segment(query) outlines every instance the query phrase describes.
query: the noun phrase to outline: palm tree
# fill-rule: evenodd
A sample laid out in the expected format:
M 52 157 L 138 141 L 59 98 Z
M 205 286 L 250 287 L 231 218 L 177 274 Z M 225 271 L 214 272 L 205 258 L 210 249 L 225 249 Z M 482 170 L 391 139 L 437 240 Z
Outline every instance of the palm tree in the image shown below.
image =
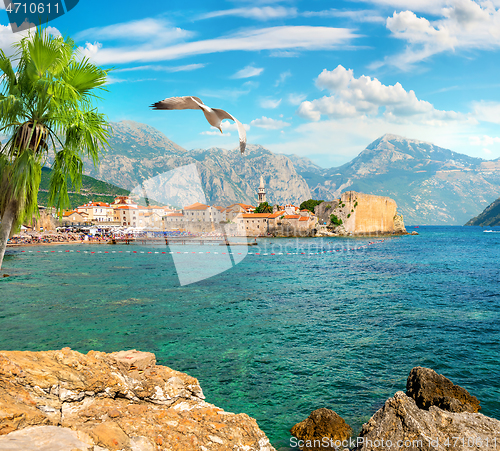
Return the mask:
M 0 148 L 0 269 L 2 265 L 7 241 L 23 222 L 29 221 L 38 214 L 37 195 L 41 178 L 41 168 L 52 154 L 53 159 L 49 191 L 49 205 L 56 207 L 58 213 L 69 206 L 68 182 L 78 191 L 81 185 L 83 168 L 83 158 L 88 157 L 97 165 L 100 152 L 107 144 L 110 130 L 104 115 L 97 112 L 91 103 L 97 98 L 96 91 L 104 87 L 108 71 L 91 64 L 88 59 L 80 58 L 74 42 L 70 38 L 54 37 L 39 27 L 35 33 L 24 38 L 17 44 L 15 55 L 9 58 L 0 49 L 0 131 L 10 137 Z

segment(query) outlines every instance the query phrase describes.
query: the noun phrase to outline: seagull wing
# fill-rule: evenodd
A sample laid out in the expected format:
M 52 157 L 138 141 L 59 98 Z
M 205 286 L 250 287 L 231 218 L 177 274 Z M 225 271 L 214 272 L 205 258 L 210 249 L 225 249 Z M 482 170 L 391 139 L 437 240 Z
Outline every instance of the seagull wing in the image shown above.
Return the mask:
M 242 123 L 240 122 L 230 114 L 224 110 L 220 109 L 215 109 L 211 109 L 216 113 L 220 120 L 227 119 L 233 120 L 237 125 L 239 135 L 240 149 L 241 154 L 243 154 L 245 150 L 246 146 L 246 131 Z
M 155 103 L 151 105 L 152 108 L 157 110 L 161 109 L 168 110 L 195 109 L 203 108 L 200 106 L 205 104 L 198 98 L 190 96 L 184 96 L 182 97 L 171 97 Z

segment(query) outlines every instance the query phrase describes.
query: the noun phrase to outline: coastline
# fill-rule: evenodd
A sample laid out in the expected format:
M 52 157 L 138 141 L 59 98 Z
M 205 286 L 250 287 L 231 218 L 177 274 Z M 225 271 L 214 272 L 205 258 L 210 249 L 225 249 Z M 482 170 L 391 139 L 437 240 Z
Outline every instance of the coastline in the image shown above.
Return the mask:
M 58 241 L 54 242 L 43 243 L 45 242 L 37 243 L 16 243 L 12 244 L 8 243 L 6 247 L 29 247 L 40 246 L 63 245 L 74 245 L 97 244 L 109 244 L 108 242 L 96 241 Z
M 7 412 L 0 420 L 0 449 L 23 451 L 40 441 L 54 449 L 69 449 L 115 451 L 121 450 L 152 451 L 170 445 L 172 450 L 227 451 L 276 451 L 265 432 L 259 426 L 256 420 L 244 413 L 230 413 L 208 402 L 197 379 L 187 374 L 157 363 L 155 354 L 134 349 L 108 353 L 91 350 L 86 355 L 67 347 L 58 350 L 40 351 L 0 351 L 0 409 Z M 471 442 L 482 450 L 495 451 L 500 443 L 500 421 L 480 413 L 480 400 L 463 388 L 430 368 L 417 366 L 411 370 L 406 383 L 406 392 L 399 390 L 389 396 L 357 433 L 334 411 L 324 407 L 312 412 L 309 417 L 289 429 L 289 447 L 306 451 L 332 450 L 342 448 L 354 451 L 390 451 L 399 442 L 398 448 L 425 451 L 445 448 L 438 445 L 454 442 L 456 451 L 468 451 Z

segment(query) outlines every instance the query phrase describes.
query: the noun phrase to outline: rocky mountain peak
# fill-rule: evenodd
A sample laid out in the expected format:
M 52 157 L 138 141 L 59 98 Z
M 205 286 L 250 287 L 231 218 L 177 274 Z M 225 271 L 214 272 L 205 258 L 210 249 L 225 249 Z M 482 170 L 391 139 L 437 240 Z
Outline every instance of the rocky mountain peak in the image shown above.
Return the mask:
M 465 167 L 475 166 L 481 163 L 483 160 L 479 158 L 475 158 L 446 149 L 425 141 L 406 138 L 398 135 L 390 134 L 386 134 L 371 143 L 367 147 L 353 162 L 358 158 L 365 162 L 377 160 L 381 157 L 385 160 L 393 161 L 398 160 L 414 160 L 416 165 L 420 162 L 428 163 L 433 162 L 454 166 Z
M 109 141 L 110 146 L 109 153 L 112 155 L 116 154 L 121 155 L 124 153 L 131 155 L 133 154 L 145 158 L 152 158 L 163 155 L 168 151 L 178 154 L 184 154 L 186 150 L 169 139 L 161 132 L 153 127 L 145 124 L 129 120 L 117 122 L 111 122 L 113 134 Z

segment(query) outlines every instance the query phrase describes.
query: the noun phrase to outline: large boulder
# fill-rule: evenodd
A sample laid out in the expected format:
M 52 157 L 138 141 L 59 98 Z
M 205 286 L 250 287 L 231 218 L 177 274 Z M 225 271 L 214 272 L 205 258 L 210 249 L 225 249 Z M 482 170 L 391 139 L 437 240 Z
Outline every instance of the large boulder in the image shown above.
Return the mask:
M 415 400 L 416 404 L 419 408 L 428 410 L 432 405 L 451 412 L 477 412 L 481 409 L 479 400 L 470 394 L 466 389 L 454 384 L 446 377 L 437 373 L 432 369 L 420 367 L 415 367 L 411 371 L 407 381 L 406 394 Z
M 306 419 L 292 427 L 291 434 L 298 439 L 303 446 L 300 448 L 305 451 L 336 449 L 335 442 L 341 443 L 349 438 L 353 432 L 351 428 L 335 411 L 325 408 L 321 408 L 312 412 Z M 334 446 L 326 446 L 332 444 Z
M 34 352 L 0 351 L 0 450 L 45 451 L 93 450 L 110 451 L 151 451 L 162 449 L 173 451 L 199 450 L 204 451 L 275 451 L 254 419 L 244 414 L 229 413 L 205 401 L 201 387 L 195 378 L 156 363 L 154 355 L 133 350 L 110 354 L 92 351 L 85 355 L 64 347 L 61 351 Z
M 364 424 L 360 435 L 357 440 L 358 444 L 356 451 L 392 451 L 396 449 L 402 449 L 409 451 L 496 451 L 500 448 L 500 421 L 485 416 L 481 414 L 464 412 L 460 413 L 449 412 L 431 405 L 428 410 L 419 409 L 414 399 L 401 392 L 397 392 L 393 398 L 389 398 L 381 409 L 375 413 L 368 423 Z

